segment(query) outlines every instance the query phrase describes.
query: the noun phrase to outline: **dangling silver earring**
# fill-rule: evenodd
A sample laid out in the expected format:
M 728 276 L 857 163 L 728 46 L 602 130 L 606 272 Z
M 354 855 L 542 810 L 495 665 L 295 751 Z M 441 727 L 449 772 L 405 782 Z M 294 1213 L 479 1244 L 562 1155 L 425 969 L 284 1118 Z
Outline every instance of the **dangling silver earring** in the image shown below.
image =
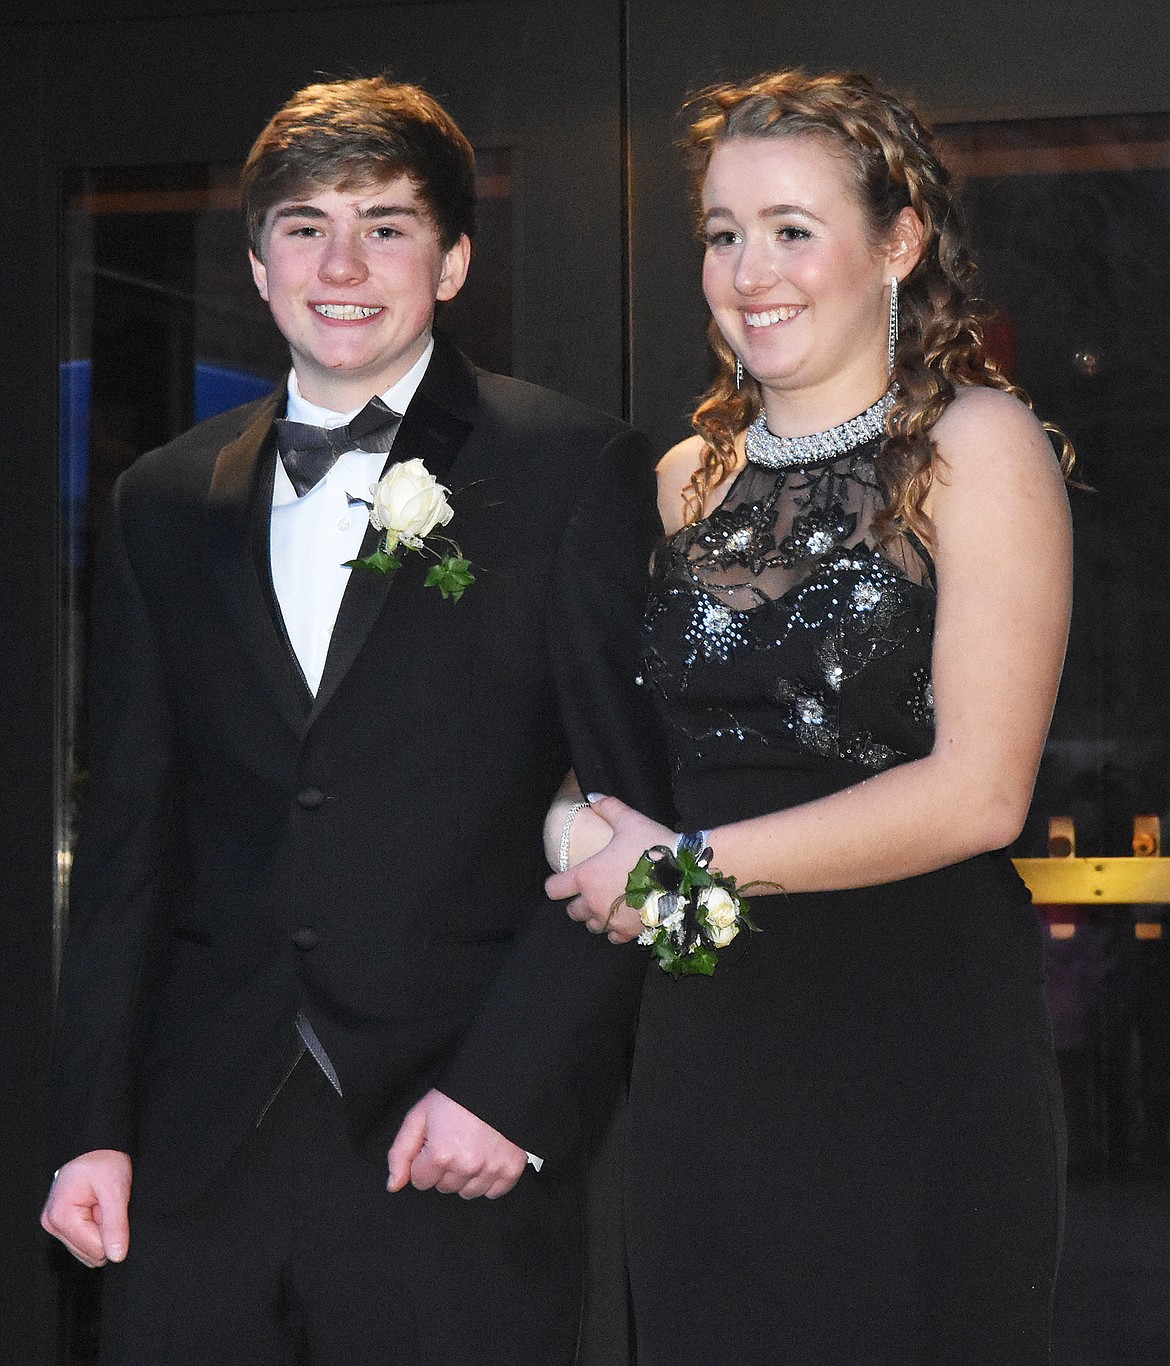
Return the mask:
M 737 391 L 742 387 L 743 377 L 743 368 L 741 359 L 737 356 L 736 359 L 735 386 Z
M 892 275 L 890 282 L 889 324 L 888 339 L 888 368 L 891 375 L 894 369 L 896 346 L 899 336 L 899 320 L 898 281 L 897 275 Z

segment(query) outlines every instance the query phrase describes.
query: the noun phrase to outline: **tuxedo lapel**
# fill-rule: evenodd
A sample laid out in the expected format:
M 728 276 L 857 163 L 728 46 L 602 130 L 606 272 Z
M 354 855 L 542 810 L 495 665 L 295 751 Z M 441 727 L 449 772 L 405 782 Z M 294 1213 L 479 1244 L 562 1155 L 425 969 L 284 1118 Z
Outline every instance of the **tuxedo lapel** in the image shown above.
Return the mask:
M 462 355 L 436 333 L 433 357 L 397 432 L 386 467 L 417 457 L 440 482 L 446 478 L 472 429 L 475 420 L 477 385 L 474 370 Z M 397 577 L 396 571 L 383 575 L 363 570 L 352 570 L 333 631 L 323 673 L 310 716 L 310 722 L 319 715 L 354 662 L 387 601 Z M 376 549 L 380 534 L 372 525 L 367 530 L 359 553 L 364 557 Z
M 208 542 L 210 562 L 227 609 L 234 620 L 241 646 L 272 691 L 278 707 L 292 729 L 298 732 L 304 729 L 310 697 L 287 642 L 282 638 L 279 614 L 264 592 L 271 511 L 271 481 L 275 459 L 275 446 L 271 437 L 272 421 L 283 399 L 282 389 L 267 398 L 242 433 L 220 451 L 215 465 L 208 497 Z

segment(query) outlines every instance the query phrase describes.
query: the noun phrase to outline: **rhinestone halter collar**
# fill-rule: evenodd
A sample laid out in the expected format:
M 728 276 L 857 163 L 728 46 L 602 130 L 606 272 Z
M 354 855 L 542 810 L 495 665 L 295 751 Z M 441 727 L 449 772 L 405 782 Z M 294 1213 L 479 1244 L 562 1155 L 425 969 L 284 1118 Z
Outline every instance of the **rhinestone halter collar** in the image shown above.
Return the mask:
M 867 410 L 855 417 L 822 432 L 793 437 L 775 435 L 768 429 L 764 411 L 751 423 L 746 432 L 746 458 L 755 464 L 772 468 L 781 468 L 813 463 L 844 454 L 858 446 L 886 433 L 887 418 L 895 402 L 896 386 L 892 386 Z

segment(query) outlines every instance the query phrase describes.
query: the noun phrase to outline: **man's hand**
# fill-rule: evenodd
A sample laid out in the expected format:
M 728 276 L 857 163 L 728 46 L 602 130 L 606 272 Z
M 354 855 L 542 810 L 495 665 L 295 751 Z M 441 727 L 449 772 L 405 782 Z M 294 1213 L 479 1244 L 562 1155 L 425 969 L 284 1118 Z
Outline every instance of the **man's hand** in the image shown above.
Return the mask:
M 97 1150 L 82 1155 L 66 1163 L 56 1175 L 41 1216 L 42 1227 L 61 1241 L 78 1260 L 91 1267 L 124 1260 L 129 1246 L 128 1207 L 132 1173 L 130 1157 L 126 1153 L 113 1150 Z
M 388 1153 L 389 1178 L 387 1190 L 397 1193 L 409 1183 L 419 1190 L 435 1189 L 469 1199 L 481 1196 L 495 1198 L 509 1192 L 523 1173 L 527 1159 L 527 1153 L 481 1119 L 439 1091 L 432 1089 L 408 1112 Z

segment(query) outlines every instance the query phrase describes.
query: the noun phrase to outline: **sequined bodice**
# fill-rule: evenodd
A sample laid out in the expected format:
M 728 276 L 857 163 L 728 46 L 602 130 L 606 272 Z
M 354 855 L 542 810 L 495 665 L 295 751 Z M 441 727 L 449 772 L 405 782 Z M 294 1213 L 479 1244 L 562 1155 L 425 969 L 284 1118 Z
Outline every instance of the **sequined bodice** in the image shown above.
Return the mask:
M 746 463 L 713 513 L 667 540 L 655 557 L 645 626 L 643 676 L 667 725 L 676 770 L 806 767 L 822 758 L 842 760 L 866 773 L 927 754 L 934 736 L 930 669 L 935 599 L 930 558 L 916 541 L 903 537 L 880 547 L 872 526 L 885 501 L 873 465 L 881 443 L 873 439 L 831 459 L 778 470 Z

